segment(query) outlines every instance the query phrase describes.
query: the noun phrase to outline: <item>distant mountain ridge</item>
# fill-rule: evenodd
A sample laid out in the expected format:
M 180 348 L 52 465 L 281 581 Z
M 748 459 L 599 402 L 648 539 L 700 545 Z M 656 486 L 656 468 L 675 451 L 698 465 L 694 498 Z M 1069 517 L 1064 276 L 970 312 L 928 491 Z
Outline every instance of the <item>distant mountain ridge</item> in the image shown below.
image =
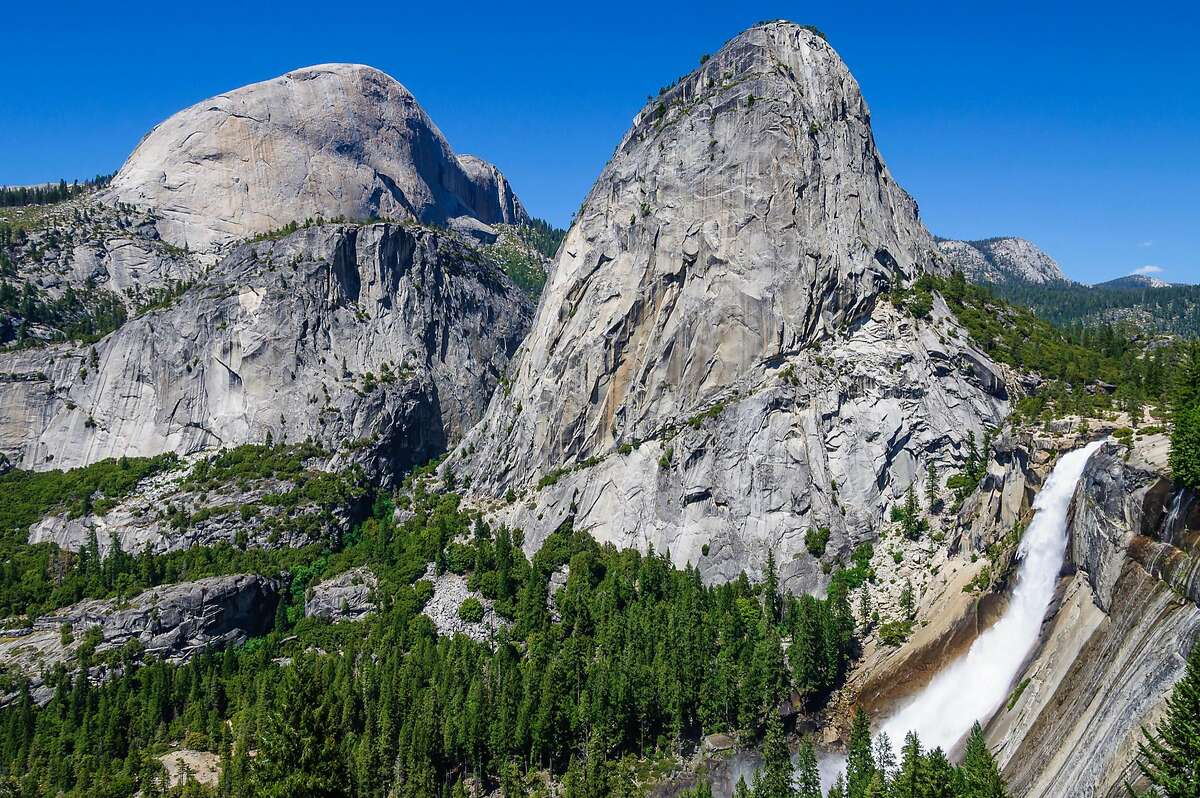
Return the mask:
M 1093 288 L 1124 289 L 1157 289 L 1188 285 L 1182 283 L 1174 284 L 1164 280 L 1144 274 L 1135 273 L 1103 282 L 1094 284 Z
M 1096 326 L 1111 324 L 1132 324 L 1152 332 L 1186 336 L 1200 335 L 1200 286 L 1169 282 L 1147 274 L 1132 274 L 1091 285 L 1070 279 L 1054 259 L 1032 242 L 1018 237 L 995 237 L 974 241 L 965 241 L 937 238 L 937 245 L 953 269 L 961 272 L 973 283 L 990 286 L 998 296 L 1010 302 L 1027 307 L 1054 324 Z
M 953 266 L 973 282 L 1000 285 L 1014 283 L 1039 285 L 1070 282 L 1058 263 L 1044 251 L 1028 240 L 1016 237 L 997 237 L 987 239 L 968 241 L 937 239 L 937 245 Z

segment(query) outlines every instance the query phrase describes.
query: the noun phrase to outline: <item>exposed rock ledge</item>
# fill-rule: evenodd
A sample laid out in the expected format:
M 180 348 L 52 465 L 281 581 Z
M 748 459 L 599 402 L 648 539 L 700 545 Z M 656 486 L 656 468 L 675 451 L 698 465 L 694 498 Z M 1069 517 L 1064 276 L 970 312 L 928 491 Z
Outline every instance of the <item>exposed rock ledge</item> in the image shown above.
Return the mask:
M 99 682 L 113 671 L 104 654 L 127 656 L 135 663 L 152 656 L 178 664 L 209 648 L 238 644 L 269 630 L 278 600 L 278 583 L 258 575 L 246 574 L 210 578 L 150 589 L 130 600 L 86 600 L 35 620 L 30 627 L 0 632 L 0 665 L 28 676 L 35 701 L 45 704 L 53 695 L 46 678 L 59 663 L 72 667 L 89 632 L 99 629 L 95 662 L 88 675 Z M 14 693 L 0 699 L 3 703 L 15 699 Z
M 30 527 L 28 541 L 33 544 L 51 542 L 66 550 L 78 551 L 88 544 L 93 533 L 102 556 L 107 556 L 117 542 L 124 552 L 139 554 L 148 548 L 151 553 L 162 554 L 202 546 L 226 544 L 250 548 L 298 548 L 323 540 L 335 539 L 349 531 L 357 508 L 353 504 L 326 506 L 306 499 L 293 507 L 273 506 L 263 498 L 288 493 L 296 488 L 295 482 L 271 478 L 246 484 L 228 483 L 215 490 L 185 484 L 191 468 L 182 468 L 143 479 L 135 492 L 102 514 L 89 513 L 76 518 L 67 513 L 51 514 Z
M 378 580 L 373 571 L 364 566 L 349 570 L 330 579 L 323 581 L 309 589 L 305 603 L 305 616 L 325 619 L 332 622 L 362 620 L 375 612 L 377 608 L 372 596 L 378 585 Z
M 439 635 L 450 636 L 461 634 L 479 642 L 488 642 L 499 629 L 509 626 L 507 622 L 496 613 L 491 602 L 476 591 L 470 591 L 463 576 L 448 571 L 437 576 L 434 565 L 430 563 L 423 579 L 433 584 L 434 594 L 424 608 L 423 613 L 433 621 Z M 466 621 L 458 615 L 462 604 L 469 596 L 478 599 L 485 610 L 482 620 L 476 624 Z

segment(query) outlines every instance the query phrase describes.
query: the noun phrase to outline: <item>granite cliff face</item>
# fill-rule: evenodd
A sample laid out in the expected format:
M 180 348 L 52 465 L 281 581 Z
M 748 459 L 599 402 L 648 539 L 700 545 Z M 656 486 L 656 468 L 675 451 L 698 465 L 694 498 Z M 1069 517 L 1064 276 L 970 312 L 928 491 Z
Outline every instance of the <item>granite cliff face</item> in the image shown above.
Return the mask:
M 1010 284 L 1036 284 L 1041 285 L 1070 282 L 1056 261 L 1030 241 L 1014 237 L 1000 237 L 977 241 L 938 240 L 938 246 L 949 262 L 973 282 L 1005 285 Z
M 832 528 L 831 557 L 846 553 L 927 465 L 957 463 L 966 433 L 1005 416 L 1007 395 L 998 369 L 970 345 L 940 301 L 928 318 L 917 322 L 885 300 L 885 292 L 927 272 L 948 272 L 910 197 L 895 183 L 874 146 L 868 109 L 848 68 L 818 34 L 790 23 L 768 23 L 743 33 L 643 109 L 592 189 L 554 262 L 532 329 L 506 382 L 481 422 L 447 463 L 501 517 L 523 527 L 531 550 L 567 516 L 602 540 L 669 550 L 678 562 L 697 561 L 708 578 L 731 578 L 744 568 L 757 569 L 774 547 L 790 588 L 815 589 L 822 582 L 821 563 L 802 553 L 804 532 L 815 525 Z
M 0 451 L 24 468 L 74 467 L 108 457 L 203 450 L 272 438 L 275 442 L 315 440 L 330 451 L 346 449 L 347 456 L 385 477 L 439 453 L 477 419 L 527 328 L 531 303 L 479 249 L 447 233 L 415 226 L 377 224 L 367 226 L 327 225 L 303 229 L 285 239 L 241 245 L 166 308 L 146 312 L 88 348 L 64 344 L 0 354 Z
M 186 662 L 196 654 L 210 648 L 239 644 L 270 629 L 278 598 L 279 584 L 261 576 L 245 574 L 210 578 L 150 589 L 129 600 L 87 600 L 37 619 L 27 628 L 7 631 L 0 639 L 0 662 L 29 678 L 31 694 L 38 703 L 49 701 L 53 691 L 46 683 L 46 677 L 59 663 L 78 670 L 78 651 L 90 635 L 94 636 L 96 658 L 102 662 L 90 666 L 89 675 L 94 681 L 105 680 L 115 666 L 104 664 L 105 655 L 123 655 L 129 664 L 137 664 L 150 655 L 172 663 Z M 16 695 L 0 696 L 0 702 L 12 701 Z
M 109 200 L 155 210 L 161 218 L 157 226 L 164 240 L 198 251 L 310 218 L 413 220 L 436 225 L 518 223 L 528 218 L 508 184 L 493 166 L 474 158 L 457 158 L 439 130 L 404 85 L 374 68 L 350 64 L 328 64 L 309 67 L 207 99 L 168 118 L 145 137 L 114 178 L 106 194 Z

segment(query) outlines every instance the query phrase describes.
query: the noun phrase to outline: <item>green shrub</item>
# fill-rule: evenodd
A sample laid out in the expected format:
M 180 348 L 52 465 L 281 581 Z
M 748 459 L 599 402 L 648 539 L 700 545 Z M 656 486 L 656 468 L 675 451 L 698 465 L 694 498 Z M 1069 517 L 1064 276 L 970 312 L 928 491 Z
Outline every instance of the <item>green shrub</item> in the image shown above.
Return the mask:
M 891 621 L 881 625 L 879 629 L 880 638 L 884 645 L 895 647 L 902 645 L 910 636 L 912 631 L 912 623 L 909 621 Z
M 805 545 L 809 553 L 814 557 L 820 557 L 824 555 L 831 533 L 829 527 L 817 527 L 808 529 L 805 534 Z
M 470 623 L 478 623 L 482 621 L 484 616 L 484 608 L 481 602 L 476 597 L 467 597 L 459 607 L 458 614 L 463 621 Z

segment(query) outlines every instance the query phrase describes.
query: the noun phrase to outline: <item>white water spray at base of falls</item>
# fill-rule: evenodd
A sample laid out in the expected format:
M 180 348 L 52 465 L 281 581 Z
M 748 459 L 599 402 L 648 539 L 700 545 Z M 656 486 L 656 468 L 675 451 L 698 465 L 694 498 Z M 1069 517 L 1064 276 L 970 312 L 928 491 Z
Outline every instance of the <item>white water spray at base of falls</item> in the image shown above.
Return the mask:
M 1020 543 L 1018 554 L 1020 561 L 1015 587 L 1008 605 L 1000 619 L 974 641 L 967 653 L 937 674 L 929 685 L 885 721 L 879 730 L 886 733 L 897 751 L 908 731 L 916 731 L 925 750 L 938 746 L 948 751 L 965 738 L 975 722 L 985 723 L 1007 698 L 1011 686 L 1036 643 L 1051 602 L 1067 546 L 1067 517 L 1072 496 L 1090 457 L 1105 441 L 1098 441 L 1062 456 L 1035 500 L 1033 518 Z M 822 761 L 822 776 L 830 779 L 845 766 L 844 757 Z

